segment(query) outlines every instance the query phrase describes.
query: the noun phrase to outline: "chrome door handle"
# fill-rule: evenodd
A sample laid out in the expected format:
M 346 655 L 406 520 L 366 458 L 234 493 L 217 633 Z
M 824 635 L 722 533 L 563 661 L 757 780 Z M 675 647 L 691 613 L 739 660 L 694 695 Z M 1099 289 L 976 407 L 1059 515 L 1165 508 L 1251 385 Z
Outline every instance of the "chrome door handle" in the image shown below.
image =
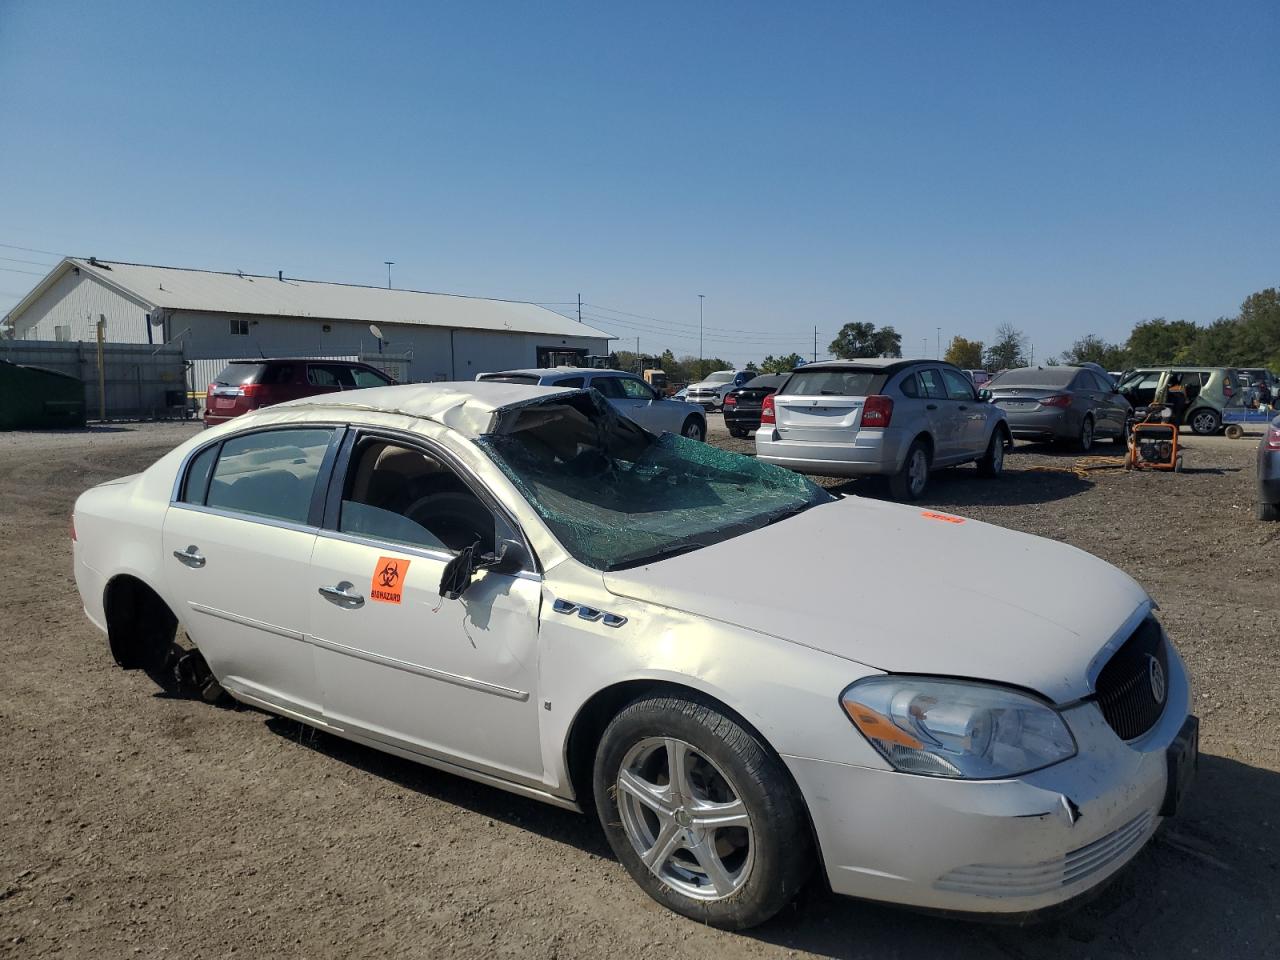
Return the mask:
M 173 556 L 182 563 L 193 568 L 200 568 L 206 565 L 206 559 L 199 551 L 195 545 L 189 545 L 184 551 L 173 550 Z
M 353 609 L 357 609 L 363 606 L 366 599 L 361 595 L 349 592 L 353 589 L 353 584 L 347 581 L 343 581 L 334 586 L 321 586 L 317 591 L 326 599 L 338 605 Z

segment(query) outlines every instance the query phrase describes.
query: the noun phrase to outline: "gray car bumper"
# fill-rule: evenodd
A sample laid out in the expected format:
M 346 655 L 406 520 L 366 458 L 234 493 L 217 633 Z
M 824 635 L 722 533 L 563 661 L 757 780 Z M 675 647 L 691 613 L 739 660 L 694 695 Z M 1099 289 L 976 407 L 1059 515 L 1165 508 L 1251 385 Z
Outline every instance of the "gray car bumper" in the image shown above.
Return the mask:
M 908 431 L 892 429 L 877 430 L 869 429 L 860 430 L 850 442 L 782 440 L 775 429 L 763 428 L 756 433 L 756 457 L 761 461 L 794 470 L 801 473 L 828 476 L 842 476 L 887 475 L 895 473 L 901 468 L 911 436 Z
M 1064 439 L 1073 438 L 1079 433 L 1079 428 L 1070 415 L 1070 410 L 1056 409 L 1036 411 L 1022 411 L 1005 408 L 1007 422 L 1011 433 L 1014 437 L 1024 439 Z

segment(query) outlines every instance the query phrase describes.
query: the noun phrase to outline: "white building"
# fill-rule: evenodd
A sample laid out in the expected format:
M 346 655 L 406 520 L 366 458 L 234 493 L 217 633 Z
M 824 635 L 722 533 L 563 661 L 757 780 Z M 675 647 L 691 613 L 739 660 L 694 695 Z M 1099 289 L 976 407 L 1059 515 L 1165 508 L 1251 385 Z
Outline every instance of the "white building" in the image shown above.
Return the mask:
M 484 371 L 552 365 L 568 355 L 607 355 L 611 335 L 530 303 L 313 281 L 74 258 L 66 258 L 9 312 L 7 319 L 15 339 L 95 341 L 98 318 L 104 318 L 104 338 L 111 342 L 148 343 L 183 342 L 188 358 L 199 361 L 282 356 L 355 356 L 378 353 L 379 344 L 369 325 L 377 325 L 386 352 L 410 356 L 406 380 L 467 380 Z

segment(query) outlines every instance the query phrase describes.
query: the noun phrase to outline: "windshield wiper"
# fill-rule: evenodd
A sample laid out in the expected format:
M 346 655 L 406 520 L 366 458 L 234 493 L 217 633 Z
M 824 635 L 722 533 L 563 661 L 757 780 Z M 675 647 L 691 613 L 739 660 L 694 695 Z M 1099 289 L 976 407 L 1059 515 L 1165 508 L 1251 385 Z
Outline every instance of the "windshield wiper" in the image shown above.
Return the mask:
M 641 565 L 645 563 L 694 551 L 709 544 L 697 541 L 683 541 L 678 543 L 669 544 L 646 553 L 624 557 L 610 563 L 604 568 L 607 572 Z

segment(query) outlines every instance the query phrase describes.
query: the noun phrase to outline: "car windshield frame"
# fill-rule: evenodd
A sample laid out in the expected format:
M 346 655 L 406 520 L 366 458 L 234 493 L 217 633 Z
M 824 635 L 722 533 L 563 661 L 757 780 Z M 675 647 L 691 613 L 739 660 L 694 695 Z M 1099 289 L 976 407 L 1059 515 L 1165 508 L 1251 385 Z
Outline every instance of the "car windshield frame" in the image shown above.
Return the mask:
M 563 548 L 578 561 L 603 572 L 627 569 L 731 539 L 837 498 L 799 474 L 671 433 L 654 435 L 618 413 L 594 391 L 587 391 L 521 403 L 500 411 L 491 430 L 473 441 L 511 482 Z

